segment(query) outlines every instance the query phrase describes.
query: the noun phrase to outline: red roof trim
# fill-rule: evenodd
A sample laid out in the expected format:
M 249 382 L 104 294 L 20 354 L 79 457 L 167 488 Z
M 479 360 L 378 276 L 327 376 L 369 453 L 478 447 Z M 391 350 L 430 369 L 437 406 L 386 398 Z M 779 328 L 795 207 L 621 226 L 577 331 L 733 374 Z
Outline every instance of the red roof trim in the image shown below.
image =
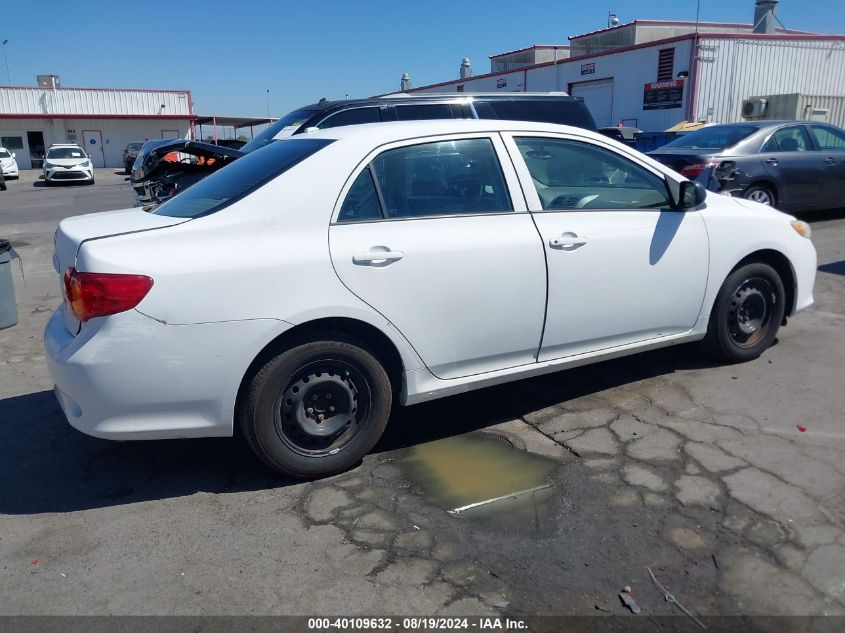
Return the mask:
M 539 68 L 556 64 L 565 64 L 651 47 L 657 48 L 670 43 L 696 39 L 696 33 L 690 33 L 670 38 L 663 39 L 601 52 L 562 59 L 556 62 L 552 61 L 529 65 L 520 68 L 478 75 L 465 79 L 451 80 L 410 89 L 408 92 L 416 92 L 438 87 L 461 84 L 477 79 L 516 73 L 531 69 Z M 764 40 L 785 40 L 789 41 L 802 40 L 809 40 L 816 41 L 823 40 L 840 41 L 845 42 L 845 35 L 804 35 L 736 33 L 698 33 L 698 39 L 741 39 Z
M 72 90 L 85 91 L 108 92 L 153 92 L 162 93 L 185 94 L 189 94 L 190 90 L 157 89 L 137 88 L 91 88 L 71 87 L 61 86 L 55 90 Z M 0 86 L 0 89 L 15 89 L 20 90 L 24 89 L 31 90 L 52 90 L 51 88 L 36 86 Z
M 572 47 L 568 45 L 538 45 L 534 45 L 501 53 L 489 56 L 489 59 L 493 59 L 504 56 L 526 51 L 538 49 L 569 49 Z
M 197 115 L 134 115 L 102 114 L 70 114 L 66 113 L 46 114 L 18 114 L 0 113 L 0 120 L 7 119 L 114 119 L 135 119 L 158 120 L 195 120 Z

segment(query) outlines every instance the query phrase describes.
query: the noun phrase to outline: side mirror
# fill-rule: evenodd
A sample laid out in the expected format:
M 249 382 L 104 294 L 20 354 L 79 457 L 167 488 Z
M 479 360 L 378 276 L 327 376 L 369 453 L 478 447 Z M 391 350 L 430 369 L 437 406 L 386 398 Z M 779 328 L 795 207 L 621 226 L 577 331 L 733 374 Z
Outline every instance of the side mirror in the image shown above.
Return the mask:
M 16 153 L 12 152 L 14 153 L 11 154 L 12 158 L 16 158 Z
M 680 203 L 677 207 L 682 210 L 691 209 L 700 205 L 705 201 L 707 194 L 706 188 L 699 181 L 683 181 L 680 186 Z

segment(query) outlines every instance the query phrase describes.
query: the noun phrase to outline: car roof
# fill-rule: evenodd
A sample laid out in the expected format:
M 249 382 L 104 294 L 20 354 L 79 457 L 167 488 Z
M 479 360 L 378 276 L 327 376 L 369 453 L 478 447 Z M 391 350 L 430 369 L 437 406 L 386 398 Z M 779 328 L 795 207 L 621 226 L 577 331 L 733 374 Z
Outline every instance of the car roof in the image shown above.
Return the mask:
M 326 100 L 302 106 L 296 109 L 311 110 L 324 110 L 334 108 L 348 108 L 366 105 L 378 105 L 395 104 L 402 101 L 414 102 L 433 101 L 446 101 L 456 103 L 468 102 L 477 99 L 504 101 L 511 100 L 527 100 L 532 99 L 582 101 L 582 98 L 569 95 L 564 92 L 530 92 L 508 93 L 486 93 L 480 92 L 463 94 L 459 93 L 432 93 L 418 94 L 396 93 L 374 97 L 342 100 Z
M 73 147 L 81 149 L 83 148 L 80 145 L 72 143 L 54 143 L 56 144 L 51 144 L 49 148 L 48 149 L 56 147 Z
M 549 123 L 522 121 L 511 121 L 495 119 L 440 119 L 432 120 L 396 121 L 333 127 L 297 135 L 282 140 L 302 139 L 313 138 L 335 140 L 366 138 L 370 145 L 375 146 L 386 143 L 419 137 L 467 133 L 484 133 L 504 131 L 513 131 L 563 133 L 569 133 L 605 141 L 607 137 L 583 128 Z

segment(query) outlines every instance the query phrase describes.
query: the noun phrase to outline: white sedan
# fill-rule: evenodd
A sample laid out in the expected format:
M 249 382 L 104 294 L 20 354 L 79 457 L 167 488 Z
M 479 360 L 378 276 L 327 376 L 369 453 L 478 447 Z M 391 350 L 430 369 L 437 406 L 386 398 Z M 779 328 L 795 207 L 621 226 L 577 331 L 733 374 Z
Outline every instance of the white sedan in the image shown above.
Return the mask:
M 0 147 L 0 169 L 5 178 L 17 178 L 19 175 L 18 165 L 16 161 L 16 154 L 3 147 Z
M 810 306 L 817 260 L 808 225 L 766 206 L 711 193 L 625 145 L 582 129 L 538 123 L 464 120 L 403 122 L 333 128 L 272 143 L 217 172 L 151 212 L 131 209 L 64 219 L 56 234 L 54 265 L 63 277 L 66 300 L 46 325 L 45 344 L 56 395 L 72 426 L 101 438 L 135 439 L 231 436 L 237 424 L 261 459 L 274 469 L 300 477 L 324 476 L 354 466 L 379 440 L 395 400 L 404 405 L 659 347 L 702 339 L 706 350 L 729 363 L 757 358 L 770 344 L 787 317 Z

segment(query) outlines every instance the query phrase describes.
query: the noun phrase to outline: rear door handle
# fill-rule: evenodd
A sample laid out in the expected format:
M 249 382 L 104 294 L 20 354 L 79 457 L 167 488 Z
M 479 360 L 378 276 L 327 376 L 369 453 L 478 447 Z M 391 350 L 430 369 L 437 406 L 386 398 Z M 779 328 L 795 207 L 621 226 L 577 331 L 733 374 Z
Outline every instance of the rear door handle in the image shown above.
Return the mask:
M 381 250 L 371 250 L 367 252 L 357 253 L 352 256 L 352 260 L 354 264 L 363 265 L 386 265 L 402 259 L 404 253 L 399 251 Z
M 831 165 L 829 164 L 834 164 L 838 161 L 832 157 L 829 157 L 825 159 L 825 163 Z
M 586 244 L 588 240 L 584 237 L 571 232 L 566 232 L 559 237 L 550 239 L 549 243 L 551 247 L 566 250 L 574 250 Z
M 772 166 L 778 166 L 779 162 L 778 159 L 774 158 L 770 158 L 766 160 L 767 163 Z

